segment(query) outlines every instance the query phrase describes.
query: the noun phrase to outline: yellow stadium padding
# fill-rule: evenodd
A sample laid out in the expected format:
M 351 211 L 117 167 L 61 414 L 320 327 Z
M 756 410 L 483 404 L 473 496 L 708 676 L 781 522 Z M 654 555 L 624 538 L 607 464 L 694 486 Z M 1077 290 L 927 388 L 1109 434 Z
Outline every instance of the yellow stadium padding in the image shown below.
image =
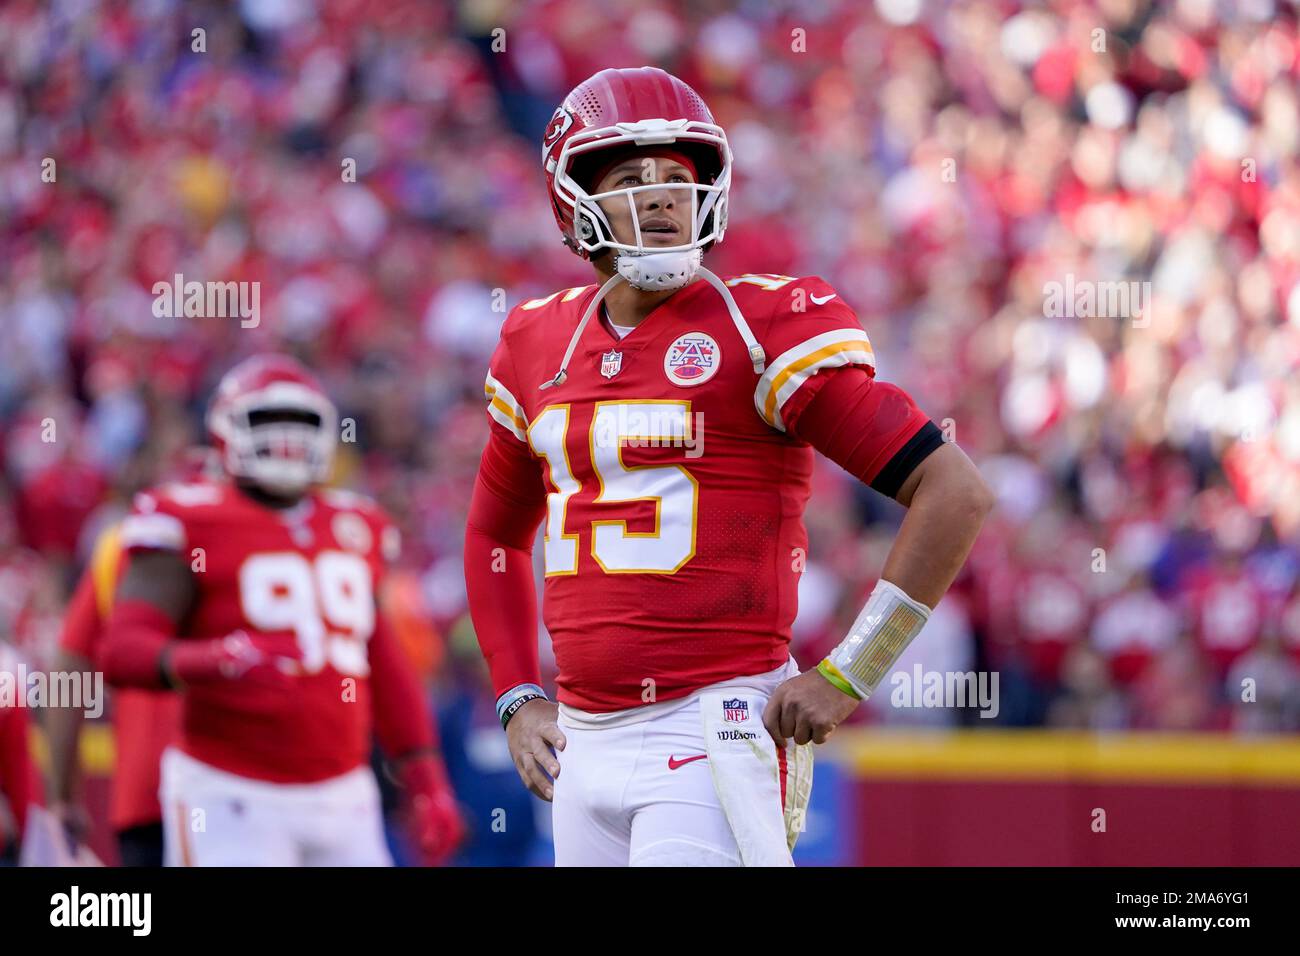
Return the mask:
M 78 746 L 82 772 L 91 776 L 105 776 L 112 773 L 116 760 L 115 740 L 111 724 L 87 723 L 83 727 Z M 48 747 L 40 727 L 32 726 L 30 736 L 31 757 L 43 771 L 48 767 Z
M 1140 783 L 1231 783 L 1300 786 L 1300 740 L 1287 737 L 1240 737 L 1223 734 L 1095 733 L 1067 731 L 1013 730 L 902 731 L 852 728 L 840 731 L 832 741 L 837 757 L 860 777 L 890 779 L 906 778 L 1075 780 Z

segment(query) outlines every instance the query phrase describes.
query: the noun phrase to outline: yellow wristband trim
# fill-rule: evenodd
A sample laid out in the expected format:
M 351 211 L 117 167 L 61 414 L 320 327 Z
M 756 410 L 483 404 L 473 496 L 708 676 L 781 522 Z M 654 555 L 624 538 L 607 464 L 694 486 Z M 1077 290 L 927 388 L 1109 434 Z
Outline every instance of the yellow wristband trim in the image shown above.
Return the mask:
M 843 675 L 841 671 L 827 658 L 817 665 L 817 670 L 825 679 L 842 692 L 858 700 L 863 699 Z

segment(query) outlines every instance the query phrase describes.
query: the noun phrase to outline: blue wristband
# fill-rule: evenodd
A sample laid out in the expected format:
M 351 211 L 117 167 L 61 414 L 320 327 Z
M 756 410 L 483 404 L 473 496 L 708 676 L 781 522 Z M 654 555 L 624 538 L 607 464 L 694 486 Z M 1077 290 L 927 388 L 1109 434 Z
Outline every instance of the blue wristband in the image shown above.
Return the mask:
M 534 699 L 548 699 L 543 689 L 538 685 L 530 683 L 523 683 L 515 686 L 501 695 L 496 702 L 496 712 L 499 720 L 504 728 L 515 712 L 527 702 Z

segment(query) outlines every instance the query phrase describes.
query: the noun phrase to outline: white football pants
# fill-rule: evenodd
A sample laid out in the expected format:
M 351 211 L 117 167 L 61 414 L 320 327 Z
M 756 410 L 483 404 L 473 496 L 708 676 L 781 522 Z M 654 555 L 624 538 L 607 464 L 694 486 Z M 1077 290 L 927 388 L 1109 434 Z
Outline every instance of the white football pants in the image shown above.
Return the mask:
M 199 761 L 175 748 L 169 748 L 162 756 L 160 795 L 164 818 L 165 860 L 166 866 L 392 866 L 392 860 L 385 841 L 379 786 L 368 766 L 313 784 L 276 784 L 235 775 Z
M 589 714 L 561 705 L 559 722 L 568 746 L 556 755 L 562 769 L 555 782 L 552 810 L 556 866 L 698 866 L 791 865 L 789 833 L 802 828 L 800 820 L 811 786 L 811 747 L 789 744 L 781 754 L 762 724 L 763 710 L 775 686 L 799 673 L 792 659 L 775 671 L 707 687 L 685 698 L 612 714 Z

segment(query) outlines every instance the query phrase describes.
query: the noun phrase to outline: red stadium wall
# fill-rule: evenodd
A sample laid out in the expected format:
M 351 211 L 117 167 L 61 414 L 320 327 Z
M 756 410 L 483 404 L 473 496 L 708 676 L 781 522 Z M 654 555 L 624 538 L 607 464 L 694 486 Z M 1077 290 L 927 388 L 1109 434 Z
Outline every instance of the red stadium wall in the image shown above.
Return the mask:
M 1300 743 L 1293 740 L 1246 740 L 1217 736 L 1130 735 L 1111 737 L 1066 733 L 981 731 L 934 735 L 857 731 L 840 746 L 840 756 L 851 767 L 858 863 L 871 865 L 1122 866 L 1157 865 L 1218 866 L 1300 866 Z M 1105 810 L 1105 832 L 1093 832 L 1094 809 Z

